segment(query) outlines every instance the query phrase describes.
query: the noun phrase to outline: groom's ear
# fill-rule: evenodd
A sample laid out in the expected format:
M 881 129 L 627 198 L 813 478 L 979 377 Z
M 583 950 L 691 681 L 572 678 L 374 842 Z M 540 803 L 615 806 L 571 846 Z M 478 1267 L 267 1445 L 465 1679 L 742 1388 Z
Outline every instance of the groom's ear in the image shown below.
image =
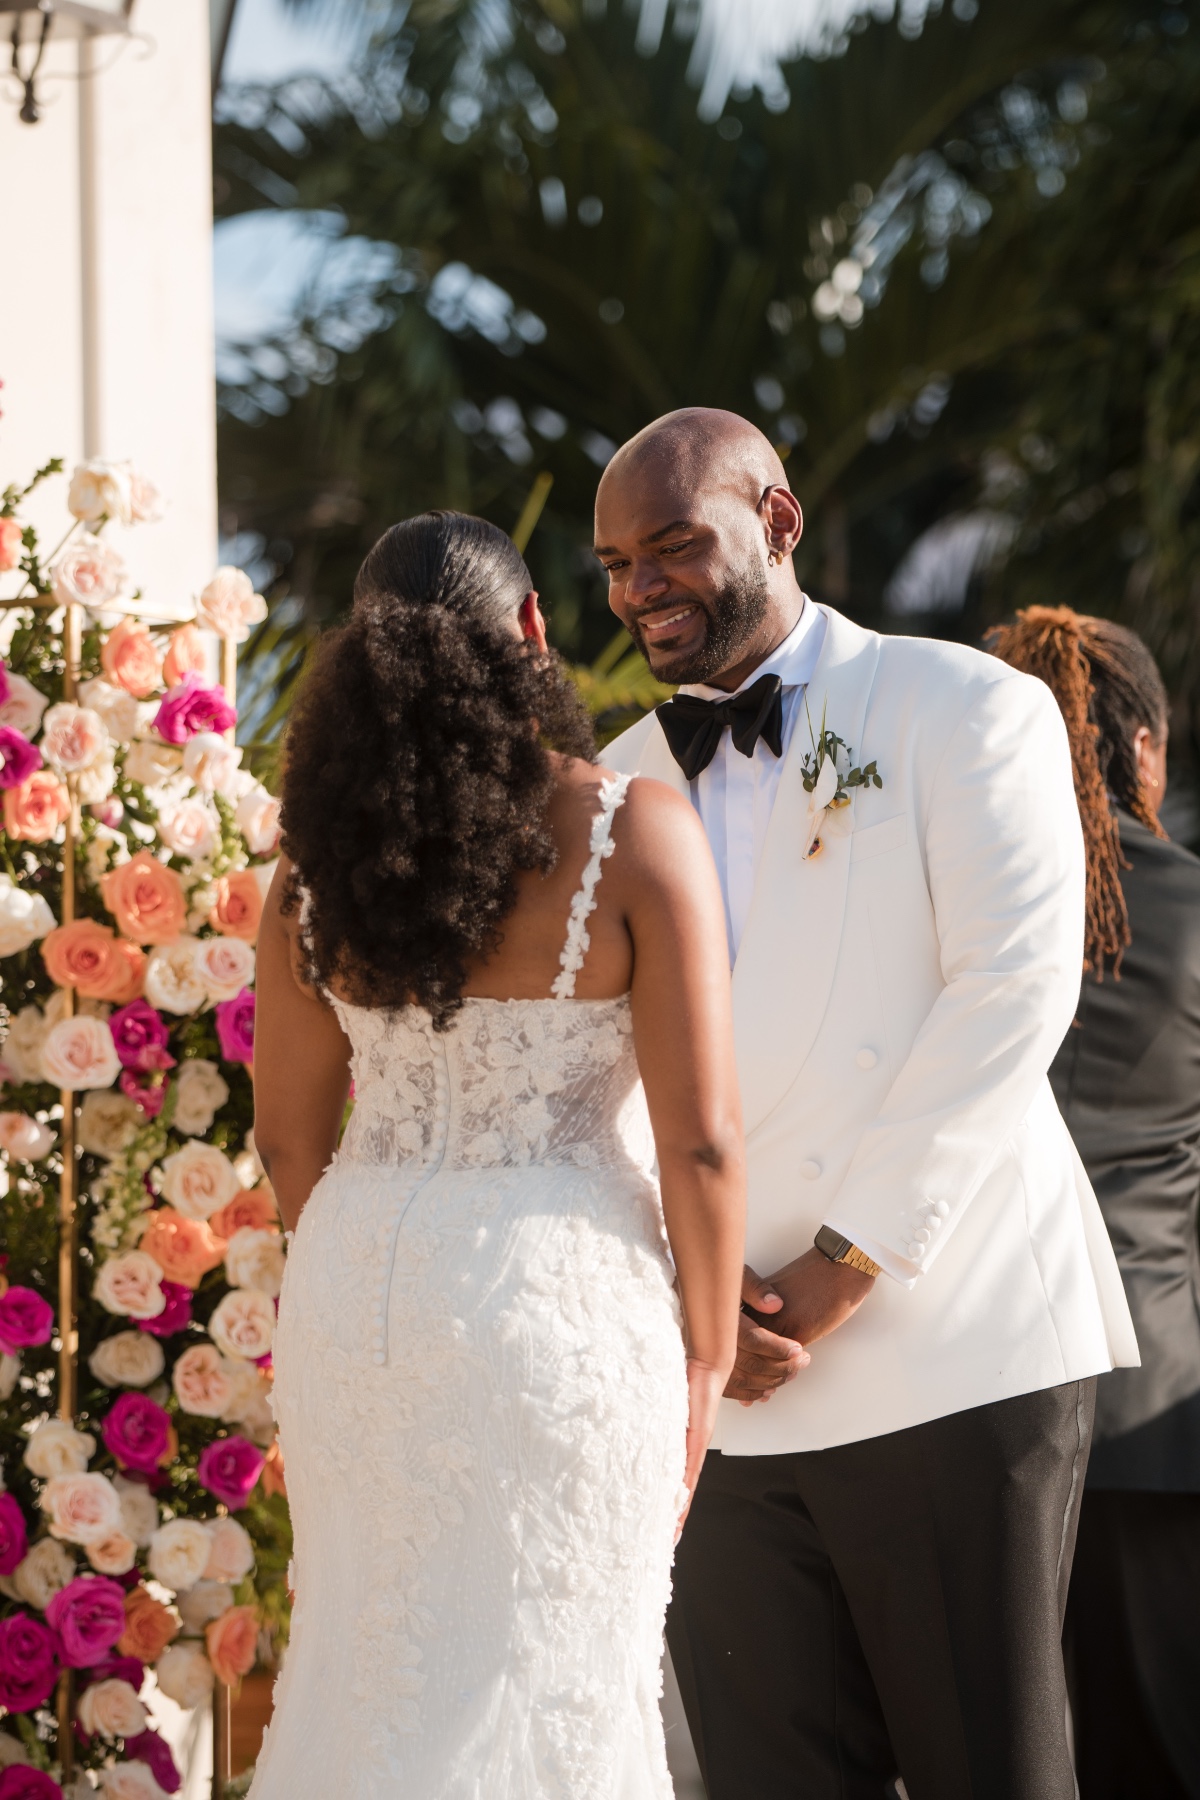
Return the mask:
M 785 485 L 771 485 L 764 490 L 757 509 L 766 535 L 768 552 L 777 556 L 780 563 L 791 555 L 799 543 L 803 532 L 804 519 L 799 502 Z
M 539 597 L 537 591 L 530 591 L 525 597 L 518 610 L 518 618 L 523 638 L 535 644 L 539 652 L 545 655 L 548 651 L 548 646 L 545 620 L 539 605 Z

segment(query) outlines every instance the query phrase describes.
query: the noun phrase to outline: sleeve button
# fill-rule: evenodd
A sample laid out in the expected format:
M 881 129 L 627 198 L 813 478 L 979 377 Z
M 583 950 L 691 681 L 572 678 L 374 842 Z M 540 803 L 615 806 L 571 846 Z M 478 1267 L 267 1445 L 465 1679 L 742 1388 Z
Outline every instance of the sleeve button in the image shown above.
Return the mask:
M 908 1244 L 907 1249 L 907 1254 L 911 1260 L 920 1260 L 924 1252 L 924 1247 L 922 1243 L 915 1241 Z
M 856 1053 L 855 1061 L 859 1069 L 866 1071 L 873 1069 L 877 1064 L 879 1059 L 876 1051 L 868 1047 L 864 1047 Z

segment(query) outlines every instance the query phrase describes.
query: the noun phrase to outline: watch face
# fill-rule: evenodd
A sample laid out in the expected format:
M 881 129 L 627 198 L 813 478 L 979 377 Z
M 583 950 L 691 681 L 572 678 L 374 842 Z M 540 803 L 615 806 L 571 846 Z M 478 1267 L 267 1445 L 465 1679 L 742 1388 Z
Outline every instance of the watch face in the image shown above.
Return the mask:
M 852 1247 L 851 1241 L 837 1233 L 830 1227 L 824 1226 L 819 1229 L 813 1243 L 830 1261 L 840 1261 Z

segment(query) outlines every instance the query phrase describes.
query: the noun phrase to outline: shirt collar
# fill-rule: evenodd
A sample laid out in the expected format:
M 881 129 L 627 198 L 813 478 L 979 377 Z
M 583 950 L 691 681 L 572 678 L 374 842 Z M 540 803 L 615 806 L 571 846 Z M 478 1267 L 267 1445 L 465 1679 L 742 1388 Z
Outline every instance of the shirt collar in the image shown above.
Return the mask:
M 824 635 L 825 618 L 819 608 L 805 595 L 800 617 L 792 630 L 767 658 L 752 671 L 734 692 L 743 692 L 764 676 L 774 674 L 780 676 L 785 689 L 807 685 L 815 669 Z M 703 684 L 683 685 L 678 692 L 708 700 L 720 700 L 732 697 L 724 690 Z

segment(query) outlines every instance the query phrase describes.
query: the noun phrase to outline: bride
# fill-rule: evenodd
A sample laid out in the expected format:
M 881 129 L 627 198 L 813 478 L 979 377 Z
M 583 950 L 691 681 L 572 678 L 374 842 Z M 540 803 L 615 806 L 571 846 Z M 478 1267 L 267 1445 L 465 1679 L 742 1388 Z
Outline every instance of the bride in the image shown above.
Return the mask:
M 656 1698 L 671 1556 L 734 1357 L 742 1257 L 744 1177 L 723 907 L 704 835 L 690 806 L 665 786 L 598 768 L 586 717 L 548 643 L 528 571 L 510 539 L 478 518 L 433 512 L 390 528 L 361 566 L 350 623 L 328 635 L 290 723 L 283 789 L 283 850 L 259 944 L 255 1135 L 293 1240 L 279 1316 L 275 1392 L 295 1535 L 293 1633 L 252 1800 L 664 1800 L 671 1792 Z

